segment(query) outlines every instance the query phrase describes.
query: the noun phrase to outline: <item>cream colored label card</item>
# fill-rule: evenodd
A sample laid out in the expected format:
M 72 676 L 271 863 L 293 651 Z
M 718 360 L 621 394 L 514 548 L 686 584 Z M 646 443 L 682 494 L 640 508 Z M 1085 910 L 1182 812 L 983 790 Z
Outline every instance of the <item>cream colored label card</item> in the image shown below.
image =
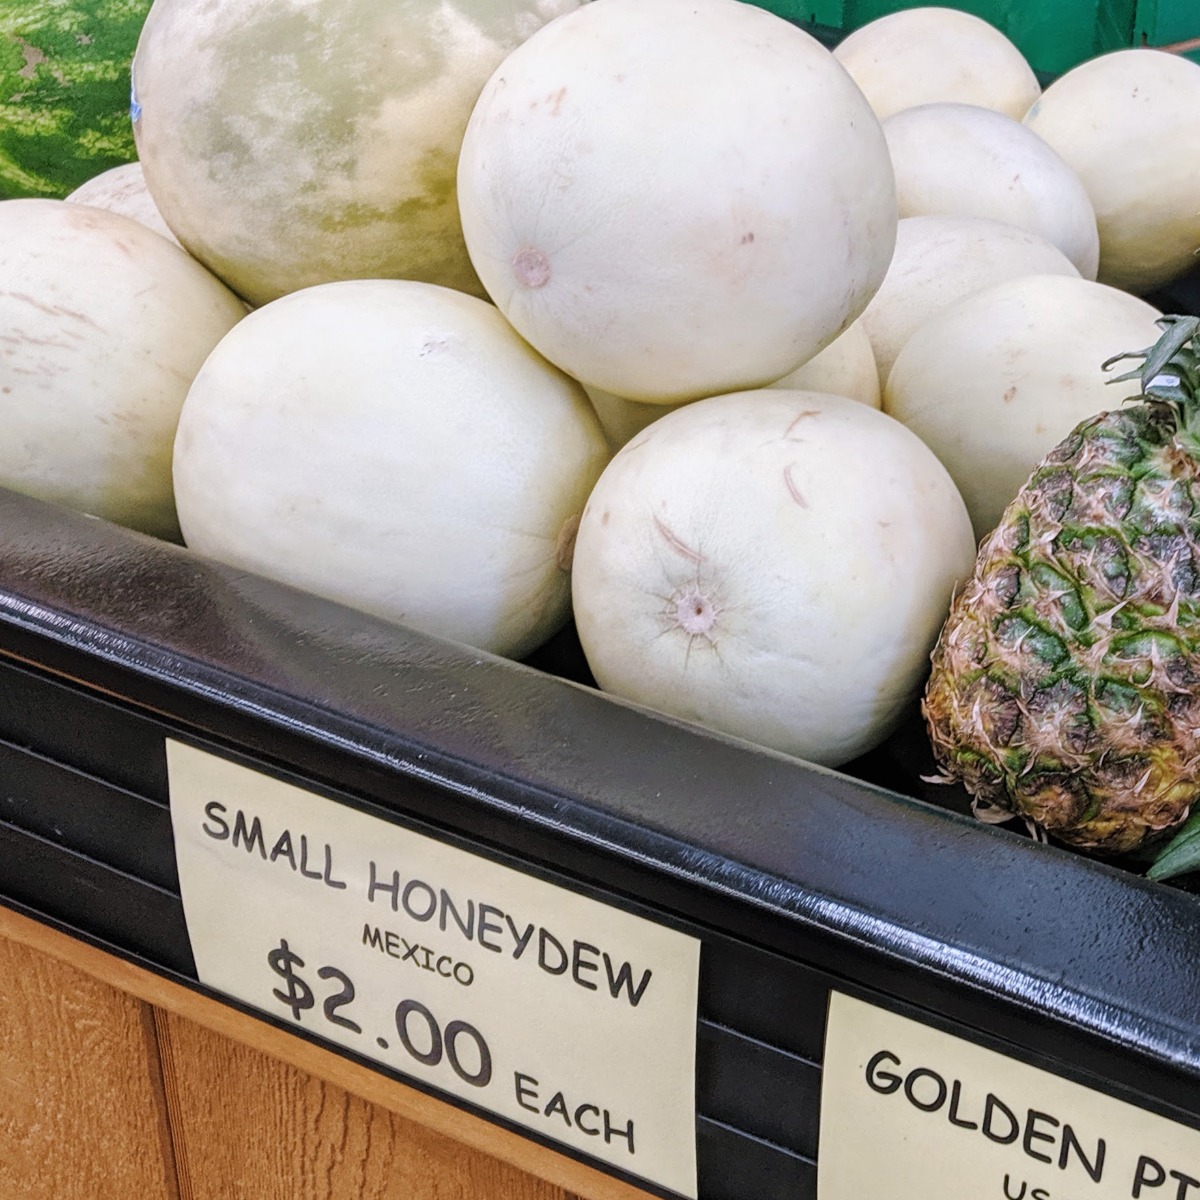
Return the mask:
M 1067 1079 L 836 992 L 831 997 L 822 1086 L 818 1179 L 818 1200 L 862 1200 L 866 1197 L 906 1200 L 1200 1200 L 1200 1133 Z
M 699 940 L 180 743 L 167 741 L 170 799 L 183 903 L 199 979 L 214 989 L 613 1166 L 689 1197 L 696 1197 L 695 1073 Z

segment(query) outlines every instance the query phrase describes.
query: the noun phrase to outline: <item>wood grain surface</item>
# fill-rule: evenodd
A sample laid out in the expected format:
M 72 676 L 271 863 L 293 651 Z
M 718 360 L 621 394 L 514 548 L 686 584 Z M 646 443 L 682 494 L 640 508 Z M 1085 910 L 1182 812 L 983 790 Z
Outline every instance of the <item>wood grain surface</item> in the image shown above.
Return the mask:
M 183 1198 L 192 1200 L 569 1200 L 562 1190 L 497 1159 L 365 1101 L 332 1084 L 178 1016 L 163 1013 L 158 1019 L 167 1093 Z
M 436 1099 L 0 904 L 0 1200 L 211 1200 L 384 1200 L 650 1200 L 647 1192 L 440 1100 Z M 24 1093 L 33 1076 L 64 1077 L 80 1084 L 100 1067 L 62 1029 L 34 1030 L 47 999 L 59 1010 L 94 992 L 113 1008 L 90 1008 L 109 1041 L 124 1028 L 134 1045 L 112 1048 L 113 1062 L 90 1096 L 96 1120 L 59 1084 L 58 1129 L 50 1128 Z M 81 1165 L 91 1156 L 114 1173 L 111 1187 Z M 56 1153 L 77 1160 L 51 1168 L 43 1160 Z M 155 1162 L 170 1178 L 135 1166 Z
M 150 1006 L 68 965 L 16 942 L 0 939 L 0 1198 L 12 1200 L 179 1200 Z

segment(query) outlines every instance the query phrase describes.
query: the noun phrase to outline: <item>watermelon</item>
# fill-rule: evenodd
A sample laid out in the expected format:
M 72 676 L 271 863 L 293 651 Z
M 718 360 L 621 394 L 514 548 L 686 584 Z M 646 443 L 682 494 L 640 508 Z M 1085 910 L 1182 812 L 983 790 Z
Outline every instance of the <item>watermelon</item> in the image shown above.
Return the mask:
M 89 178 L 136 158 L 129 112 L 130 64 L 151 0 L 0 0 L 0 199 L 28 197 L 62 198 Z

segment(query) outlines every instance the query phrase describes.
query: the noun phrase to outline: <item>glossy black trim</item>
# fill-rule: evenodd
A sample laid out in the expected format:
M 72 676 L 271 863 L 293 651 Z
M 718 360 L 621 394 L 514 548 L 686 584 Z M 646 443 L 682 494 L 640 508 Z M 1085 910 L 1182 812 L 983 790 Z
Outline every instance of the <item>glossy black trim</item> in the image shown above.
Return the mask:
M 111 526 L 6 493 L 0 502 L 6 544 L 0 570 L 0 653 L 70 679 L 109 705 L 196 735 L 293 777 L 348 794 L 359 802 L 491 845 L 523 861 L 604 883 L 630 899 L 830 973 L 858 979 L 910 1003 L 936 1009 L 950 1000 L 963 1019 L 1042 1052 L 1101 1058 L 1115 1078 L 1134 1082 L 1153 1063 L 1178 1083 L 1200 1078 L 1200 968 L 1194 953 L 1197 901 L 1178 891 L 978 823 L 913 798 L 667 720 L 548 674 L 403 630 Z M 64 760 L 75 735 L 66 728 Z
M 972 820 L 962 793 L 928 784 L 929 752 L 915 718 L 874 753 L 834 773 L 601 696 L 569 628 L 522 665 L 417 634 L 90 518 L 0 491 L 0 899 L 197 989 L 176 885 L 162 739 L 177 737 L 353 806 L 693 933 L 702 942 L 697 1095 L 702 1200 L 815 1196 L 821 1062 L 829 990 L 840 989 L 1200 1128 L 1200 897 Z M 1164 311 L 1200 307 L 1200 272 L 1154 299 Z

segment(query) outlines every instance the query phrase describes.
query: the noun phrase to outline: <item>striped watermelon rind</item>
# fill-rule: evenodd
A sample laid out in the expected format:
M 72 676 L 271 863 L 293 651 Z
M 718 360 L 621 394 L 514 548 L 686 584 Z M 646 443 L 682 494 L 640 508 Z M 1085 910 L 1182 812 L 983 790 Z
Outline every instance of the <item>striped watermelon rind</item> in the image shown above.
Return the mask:
M 95 175 L 136 158 L 129 112 L 130 64 L 151 0 L 0 0 L 0 199 L 36 196 L 61 198 Z

